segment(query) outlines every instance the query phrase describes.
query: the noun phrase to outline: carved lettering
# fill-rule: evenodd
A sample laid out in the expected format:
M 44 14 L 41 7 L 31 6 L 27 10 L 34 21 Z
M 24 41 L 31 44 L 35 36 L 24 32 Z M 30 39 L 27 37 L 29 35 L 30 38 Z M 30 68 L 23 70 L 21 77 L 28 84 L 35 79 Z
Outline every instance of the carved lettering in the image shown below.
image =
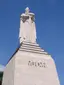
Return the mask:
M 40 67 L 42 67 L 46 68 L 46 63 L 45 62 L 41 62 L 37 61 L 39 62 L 35 61 L 28 61 L 28 66 Z

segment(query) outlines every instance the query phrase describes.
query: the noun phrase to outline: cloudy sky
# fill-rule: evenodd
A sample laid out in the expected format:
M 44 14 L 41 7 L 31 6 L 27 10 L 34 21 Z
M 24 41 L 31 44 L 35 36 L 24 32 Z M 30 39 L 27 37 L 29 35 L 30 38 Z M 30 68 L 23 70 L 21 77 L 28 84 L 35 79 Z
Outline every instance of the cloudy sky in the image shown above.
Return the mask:
M 29 7 L 31 11 L 35 13 L 35 18 L 37 34 L 37 43 L 43 48 L 50 54 L 52 55 L 53 59 L 54 59 L 56 64 L 57 70 L 61 85 L 64 85 L 64 65 L 63 67 L 64 63 L 64 0 L 0 0 L 0 64 L 6 65 L 7 62 L 11 56 L 14 52 L 15 50 L 19 45 L 19 39 L 18 37 L 19 33 L 20 21 L 20 17 L 21 13 L 23 13 L 25 8 L 28 6 Z

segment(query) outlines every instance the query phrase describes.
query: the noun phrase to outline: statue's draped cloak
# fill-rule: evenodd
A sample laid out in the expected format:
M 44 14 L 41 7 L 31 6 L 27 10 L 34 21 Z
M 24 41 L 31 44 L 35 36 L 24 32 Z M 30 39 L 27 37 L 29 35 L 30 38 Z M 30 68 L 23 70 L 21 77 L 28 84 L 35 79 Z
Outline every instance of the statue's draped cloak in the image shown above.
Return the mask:
M 20 38 L 20 42 L 25 41 L 35 43 L 36 41 L 36 29 L 34 20 L 34 16 L 32 15 L 27 15 L 23 14 L 25 15 L 21 15 L 20 26 L 20 32 L 19 36 Z

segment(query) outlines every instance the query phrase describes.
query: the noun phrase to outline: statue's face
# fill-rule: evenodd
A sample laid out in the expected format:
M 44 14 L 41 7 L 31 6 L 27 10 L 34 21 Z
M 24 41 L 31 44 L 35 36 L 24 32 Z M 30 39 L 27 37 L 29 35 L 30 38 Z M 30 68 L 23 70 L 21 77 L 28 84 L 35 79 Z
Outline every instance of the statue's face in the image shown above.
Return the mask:
M 29 10 L 30 11 L 28 7 L 25 9 L 25 14 L 29 14 Z

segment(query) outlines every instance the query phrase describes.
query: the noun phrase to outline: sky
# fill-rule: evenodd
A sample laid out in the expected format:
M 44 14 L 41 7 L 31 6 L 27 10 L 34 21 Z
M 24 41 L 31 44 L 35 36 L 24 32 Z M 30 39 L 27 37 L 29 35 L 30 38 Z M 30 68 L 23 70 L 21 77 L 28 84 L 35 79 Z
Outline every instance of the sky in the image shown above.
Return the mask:
M 20 20 L 20 16 L 24 11 L 26 7 L 29 7 L 31 11 L 31 12 L 35 13 L 35 19 L 37 35 L 37 43 L 51 55 L 54 60 L 56 64 L 58 74 L 60 82 L 60 85 L 64 85 L 64 65 L 63 67 L 64 63 L 64 0 L 0 0 L 0 64 L 4 65 L 4 67 L 7 63 L 9 59 L 12 55 L 16 49 L 19 45 L 19 36 Z

